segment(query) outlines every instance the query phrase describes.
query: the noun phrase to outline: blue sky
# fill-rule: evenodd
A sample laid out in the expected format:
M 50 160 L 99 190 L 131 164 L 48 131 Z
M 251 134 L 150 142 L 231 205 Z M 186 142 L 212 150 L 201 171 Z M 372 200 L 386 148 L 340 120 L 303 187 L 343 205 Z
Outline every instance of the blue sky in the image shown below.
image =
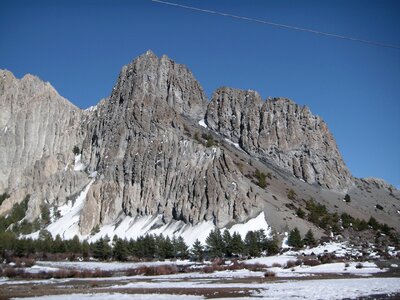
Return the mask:
M 374 46 L 301 32 L 281 29 L 262 24 L 202 13 L 154 3 L 148 0 L 130 1 L 35 1 L 1 0 L 0 5 L 0 68 L 10 70 L 18 77 L 32 73 L 49 82 L 65 97 L 83 109 L 97 103 L 99 99 L 109 95 L 118 75 L 120 68 L 148 49 L 152 49 L 157 55 L 165 54 L 190 68 L 209 96 L 219 85 L 259 91 L 263 98 L 270 96 L 285 96 L 300 104 L 309 106 L 313 113 L 320 115 L 327 123 L 335 137 L 344 159 L 354 176 L 361 177 L 373 176 L 383 178 L 400 188 L 400 50 Z M 400 45 L 400 1 L 395 1 L 228 1 L 201 1 L 169 0 L 172 2 L 334 33 Z

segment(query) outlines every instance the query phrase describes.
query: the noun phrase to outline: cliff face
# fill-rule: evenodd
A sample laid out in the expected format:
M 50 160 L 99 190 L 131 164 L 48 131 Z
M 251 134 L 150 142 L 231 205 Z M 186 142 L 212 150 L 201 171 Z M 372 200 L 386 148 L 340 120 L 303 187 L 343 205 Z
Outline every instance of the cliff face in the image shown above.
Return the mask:
M 254 193 L 249 191 L 249 187 L 228 156 L 219 148 L 207 148 L 184 133 L 186 119 L 202 119 L 208 102 L 199 84 L 190 72 L 183 66 L 175 63 L 165 56 L 159 59 L 152 52 L 148 52 L 123 68 L 109 100 L 101 103 L 88 124 L 88 133 L 83 145 L 83 159 L 87 160 L 90 171 L 96 170 L 101 175 L 91 188 L 81 218 L 81 232 L 86 235 L 97 223 L 106 224 L 112 222 L 122 214 L 131 216 L 162 215 L 164 221 L 181 220 L 187 223 L 196 224 L 202 221 L 212 220 L 219 226 L 223 226 L 232 220 L 243 221 L 262 209 Z
M 28 221 L 40 217 L 40 207 L 44 204 L 55 209 L 76 198 L 86 186 L 88 191 L 79 214 L 79 233 L 87 236 L 96 225 L 112 224 L 126 216 L 160 216 L 164 223 L 175 220 L 195 225 L 205 221 L 212 221 L 219 227 L 245 221 L 263 211 L 265 202 L 272 197 L 267 191 L 256 186 L 251 179 L 255 166 L 245 164 L 255 158 L 260 162 L 269 162 L 305 181 L 332 190 L 344 191 L 351 185 L 352 177 L 343 162 L 334 140 L 326 125 L 319 117 L 313 116 L 306 107 L 301 107 L 289 100 L 278 98 L 264 102 L 256 92 L 222 88 L 216 91 L 210 103 L 200 85 L 188 69 L 164 56 L 159 58 L 149 51 L 123 67 L 109 98 L 100 101 L 98 105 L 85 111 L 79 109 L 60 96 L 50 85 L 29 74 L 19 80 L 7 71 L 0 71 L 0 193 L 7 191 L 12 196 L 0 205 L 0 214 L 7 212 L 28 193 L 30 197 Z M 243 156 L 228 149 L 222 143 L 209 146 L 194 134 L 205 130 L 195 124 L 204 117 L 208 126 L 208 134 L 224 137 L 239 145 L 247 154 Z M 75 146 L 79 147 L 79 153 L 72 153 Z
M 206 121 L 208 126 L 225 137 L 240 145 L 246 152 L 259 158 L 271 161 L 276 165 L 310 184 L 316 183 L 323 187 L 340 191 L 346 191 L 352 182 L 351 175 L 343 161 L 333 137 L 323 120 L 319 117 L 312 115 L 308 107 L 302 107 L 287 99 L 281 98 L 276 98 L 268 100 L 263 103 L 260 97 L 256 92 L 239 90 L 228 88 L 221 88 L 215 92 L 213 98 L 208 106 L 206 114 Z
M 7 211 L 27 194 L 31 194 L 30 208 L 31 216 L 37 216 L 41 204 L 61 200 L 78 191 L 83 185 L 81 174 L 70 172 L 67 166 L 68 162 L 73 156 L 73 147 L 80 144 L 84 134 L 79 130 L 82 111 L 58 94 L 54 88 L 49 84 L 32 75 L 26 75 L 20 80 L 15 78 L 10 71 L 0 71 L 0 193 L 6 192 L 11 193 L 11 198 L 0 207 L 0 213 Z

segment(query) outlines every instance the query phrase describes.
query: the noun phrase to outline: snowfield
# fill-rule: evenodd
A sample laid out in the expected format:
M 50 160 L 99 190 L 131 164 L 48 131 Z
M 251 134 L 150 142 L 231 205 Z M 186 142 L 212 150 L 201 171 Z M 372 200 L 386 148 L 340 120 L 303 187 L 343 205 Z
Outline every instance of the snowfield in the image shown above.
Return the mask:
M 268 286 L 262 290 L 254 293 L 254 296 L 258 296 L 264 299 L 282 299 L 282 297 L 293 300 L 302 299 L 316 300 L 349 299 L 359 297 L 364 297 L 370 295 L 382 294 L 399 293 L 400 291 L 400 278 L 362 278 L 360 279 L 340 279 L 318 280 L 314 280 L 292 281 L 268 284 Z
M 246 299 L 290 299 L 294 300 L 301 299 L 317 300 L 350 299 L 372 295 L 400 293 L 400 278 L 352 278 L 350 279 L 332 279 L 310 280 L 300 280 L 279 282 L 257 283 L 223 283 L 203 281 L 191 282 L 193 281 L 174 281 L 138 282 L 112 286 L 111 288 L 116 289 L 122 288 L 127 289 L 131 288 L 136 289 L 140 288 L 147 289 L 178 289 L 186 294 L 185 295 L 167 294 L 162 292 L 159 294 L 138 294 L 106 293 L 75 294 L 47 296 L 28 298 L 22 298 L 28 300 L 55 300 L 90 299 L 120 299 L 118 300 L 131 299 L 206 299 L 202 296 L 195 296 L 187 294 L 185 289 L 195 288 L 212 289 L 230 288 L 239 289 L 243 288 L 252 290 L 250 297 L 242 297 Z M 222 298 L 225 299 L 240 299 L 240 297 L 233 298 Z

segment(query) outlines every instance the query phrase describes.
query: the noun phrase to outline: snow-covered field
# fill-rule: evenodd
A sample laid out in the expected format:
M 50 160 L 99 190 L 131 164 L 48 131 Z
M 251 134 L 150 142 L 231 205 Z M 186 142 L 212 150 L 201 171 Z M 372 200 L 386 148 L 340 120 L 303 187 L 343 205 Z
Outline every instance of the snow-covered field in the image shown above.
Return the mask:
M 122 288 L 127 289 L 156 289 L 161 290 L 160 294 L 131 294 L 113 293 L 107 288 L 108 293 L 103 293 L 101 289 L 98 294 L 93 292 L 86 294 L 76 294 L 36 297 L 23 299 L 52 300 L 87 299 L 121 299 L 119 300 L 130 299 L 204 299 L 206 297 L 190 295 L 190 288 L 203 289 L 225 289 L 229 288 L 250 290 L 250 297 L 246 296 L 243 298 L 250 299 L 311 299 L 327 300 L 336 299 L 352 299 L 358 297 L 364 297 L 370 295 L 384 294 L 388 295 L 396 293 L 400 293 L 400 278 L 353 278 L 349 279 L 331 279 L 309 280 L 297 280 L 277 282 L 257 283 L 224 283 L 201 281 L 167 281 L 147 282 L 131 283 L 110 287 L 116 289 Z M 169 294 L 162 292 L 165 289 L 178 289 L 186 295 Z M 233 298 L 223 298 L 226 299 L 240 299 L 237 297 Z
M 315 248 L 298 251 L 289 251 L 285 254 L 251 259 L 241 261 L 238 270 L 223 270 L 206 273 L 200 270 L 205 266 L 210 266 L 212 262 L 196 263 L 186 260 L 127 263 L 111 262 L 96 262 L 42 261 L 30 268 L 25 269 L 26 273 L 52 272 L 63 269 L 84 270 L 98 270 L 117 272 L 111 277 L 87 278 L 53 278 L 42 280 L 12 280 L 5 278 L 0 278 L 0 292 L 14 289 L 29 290 L 34 286 L 45 291 L 47 286 L 57 287 L 59 293 L 65 293 L 66 287 L 72 287 L 75 294 L 40 297 L 34 298 L 39 300 L 84 299 L 171 299 L 171 297 L 179 299 L 204 299 L 212 294 L 216 297 L 227 299 L 231 296 L 249 299 L 349 299 L 371 295 L 395 294 L 400 297 L 400 276 L 393 270 L 384 277 L 375 274 L 389 271 L 389 269 L 381 269 L 372 261 L 359 263 L 354 261 L 329 263 L 313 266 L 302 265 L 294 266 L 293 262 L 305 255 L 314 254 L 333 253 L 339 256 L 354 251 L 344 243 L 330 243 Z M 187 266 L 190 273 L 180 273 L 167 275 L 149 276 L 144 275 L 126 276 L 122 271 L 139 268 L 143 266 L 154 267 L 165 265 Z M 265 270 L 274 273 L 272 277 L 264 278 Z M 235 262 L 225 261 L 227 268 Z M 139 288 L 146 295 L 138 294 Z M 392 264 L 393 268 L 398 268 L 398 264 Z M 192 291 L 200 291 L 194 295 Z M 80 286 L 86 286 L 83 290 Z M 257 269 L 252 271 L 253 267 Z

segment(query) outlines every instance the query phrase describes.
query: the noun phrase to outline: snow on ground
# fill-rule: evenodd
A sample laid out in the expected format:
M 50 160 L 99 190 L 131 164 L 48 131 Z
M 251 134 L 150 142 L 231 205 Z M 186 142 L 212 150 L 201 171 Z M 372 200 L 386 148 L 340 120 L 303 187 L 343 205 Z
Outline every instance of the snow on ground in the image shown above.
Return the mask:
M 247 299 L 293 299 L 291 300 L 304 299 L 314 300 L 346 299 L 360 297 L 364 297 L 370 295 L 400 293 L 400 278 L 349 278 L 345 279 L 331 279 L 278 281 L 265 283 L 223 283 L 214 281 L 169 281 L 147 282 L 138 282 L 111 286 L 111 289 L 129 288 L 160 289 L 178 289 L 182 290 L 192 288 L 214 289 L 221 288 L 230 288 L 239 289 L 243 288 L 254 290 L 251 297 L 244 297 Z M 116 299 L 120 300 L 131 299 L 177 299 L 205 299 L 201 296 L 166 294 L 131 294 L 109 293 L 87 294 L 78 294 L 46 296 L 31 298 L 23 298 L 29 300 L 61 300 L 84 299 L 98 299 L 103 300 Z
M 196 272 L 192 273 L 181 273 L 169 275 L 161 275 L 151 276 L 139 275 L 131 278 L 138 279 L 166 280 L 173 280 L 180 279 L 182 280 L 187 279 L 191 280 L 196 279 L 218 279 L 237 278 L 235 279 L 241 278 L 245 278 L 264 277 L 265 272 L 261 271 L 252 271 L 245 269 L 239 269 L 237 270 L 232 270 L 218 271 L 211 273 L 200 273 Z
M 262 212 L 255 218 L 251 219 L 245 223 L 241 224 L 236 224 L 232 226 L 229 230 L 229 231 L 232 235 L 234 232 L 238 232 L 241 236 L 244 239 L 248 231 L 254 231 L 258 230 L 263 229 L 265 230 L 265 234 L 269 237 L 271 236 L 271 230 L 270 226 L 266 223 L 264 212 Z
M 297 251 L 291 250 L 285 252 L 286 255 L 298 256 L 299 255 L 320 255 L 329 253 L 331 254 L 335 254 L 336 257 L 344 257 L 348 255 L 355 257 L 361 256 L 363 254 L 357 249 L 349 246 L 347 242 L 328 242 L 330 243 L 325 243 L 312 248 L 308 248 L 301 250 Z M 291 248 L 285 244 L 286 245 L 282 245 L 282 248 Z M 284 238 L 284 243 L 287 243 L 287 237 Z
M 261 296 L 264 299 L 322 299 L 338 299 L 360 297 L 370 295 L 388 293 L 400 293 L 400 278 L 350 278 L 346 279 L 330 279 L 308 280 L 302 280 L 280 281 L 264 283 L 225 283 L 209 281 L 168 281 L 146 282 L 138 282 L 112 286 L 109 288 L 116 289 L 124 288 L 165 289 L 177 288 L 181 289 L 196 288 L 211 289 L 215 288 L 254 289 L 253 297 L 245 299 L 256 299 Z
M 181 236 L 190 247 L 195 241 L 197 239 L 203 244 L 205 244 L 206 239 L 210 232 L 216 228 L 212 221 L 205 221 L 196 225 L 186 224 L 181 221 L 172 221 L 167 224 L 163 223 L 161 214 L 158 216 L 152 216 L 132 217 L 126 216 L 120 221 L 101 227 L 99 232 L 93 236 L 89 237 L 89 241 L 93 241 L 97 240 L 101 237 L 107 236 L 111 238 L 115 235 L 120 237 L 129 239 L 131 238 L 136 239 L 147 234 L 153 234 L 157 235 L 162 234 L 171 238 Z M 248 231 L 255 230 L 264 229 L 267 236 L 270 235 L 271 229 L 265 220 L 264 211 L 256 217 L 244 223 L 234 225 L 228 230 L 232 234 L 236 231 L 244 238 Z M 221 231 L 226 230 L 223 227 Z
M 74 171 L 84 171 L 86 167 L 81 161 L 81 154 L 77 154 L 79 155 L 75 155 L 74 164 Z
M 84 270 L 91 270 L 100 269 L 106 271 L 119 271 L 137 268 L 143 266 L 151 266 L 172 265 L 170 264 L 179 265 L 190 265 L 195 263 L 185 260 L 170 261 L 166 261 L 144 262 L 108 262 L 82 262 L 60 261 L 37 261 L 37 267 L 47 268 L 62 268 Z
M 186 224 L 181 221 L 172 221 L 167 224 L 163 223 L 161 214 L 158 216 L 154 216 L 132 217 L 126 216 L 122 221 L 101 227 L 99 232 L 89 238 L 89 241 L 94 241 L 105 236 L 112 237 L 116 235 L 122 238 L 133 239 L 150 234 L 169 236 L 169 238 L 182 236 L 188 245 L 192 245 L 197 238 L 204 244 L 207 237 L 214 228 L 214 224 L 210 221 L 206 222 L 202 222 L 196 225 Z
M 318 280 L 291 281 L 269 284 L 259 292 L 255 292 L 254 296 L 264 297 L 262 299 L 282 299 L 282 297 L 293 300 L 304 299 L 314 300 L 312 299 L 325 300 L 364 297 L 370 295 L 380 294 L 399 293 L 400 291 L 400 278 L 359 278 L 355 279 L 340 279 Z
M 235 147 L 236 148 L 240 150 L 242 150 L 239 144 L 238 143 L 234 143 L 234 142 L 227 138 L 224 139 L 224 140 Z
M 269 268 L 268 270 L 274 272 L 277 277 L 295 277 L 313 274 L 350 274 L 364 276 L 369 276 L 376 273 L 382 272 L 386 272 L 388 270 L 378 268 L 375 263 L 369 262 L 362 262 L 362 268 L 358 268 L 356 267 L 358 263 L 354 262 L 349 262 L 347 268 L 345 263 L 337 263 L 323 264 L 315 266 L 298 266 L 291 268 L 286 269 L 278 267 Z
M 199 121 L 198 124 L 203 127 L 205 128 L 209 128 L 208 127 L 206 124 L 204 119 L 203 119 Z
M 59 268 L 47 266 L 39 265 L 35 265 L 29 268 L 24 268 L 24 271 L 27 273 L 36 274 L 42 272 L 51 272 L 58 271 L 59 269 Z
M 84 205 L 85 200 L 90 187 L 94 181 L 93 179 L 84 189 L 78 196 L 75 201 L 70 200 L 65 204 L 59 208 L 61 217 L 47 227 L 46 228 L 52 235 L 54 237 L 58 234 L 64 239 L 72 239 L 75 235 L 79 235 L 79 224 L 80 214 L 82 209 Z M 38 238 L 39 234 L 39 231 L 26 236 L 33 238 Z
M 292 255 L 274 255 L 276 256 L 261 257 L 250 259 L 243 261 L 244 263 L 249 264 L 262 264 L 271 267 L 274 263 L 279 264 L 284 267 L 288 261 L 292 261 L 297 259 L 297 257 Z
M 126 300 L 132 299 L 143 300 L 168 300 L 172 298 L 177 299 L 194 300 L 203 299 L 205 298 L 201 296 L 185 295 L 158 294 L 132 294 L 110 293 L 101 293 L 97 294 L 79 294 L 61 295 L 43 296 L 39 297 L 17 298 L 11 298 L 13 299 L 36 300 L 67 300 L 84 299 L 107 300 L 111 299 Z

